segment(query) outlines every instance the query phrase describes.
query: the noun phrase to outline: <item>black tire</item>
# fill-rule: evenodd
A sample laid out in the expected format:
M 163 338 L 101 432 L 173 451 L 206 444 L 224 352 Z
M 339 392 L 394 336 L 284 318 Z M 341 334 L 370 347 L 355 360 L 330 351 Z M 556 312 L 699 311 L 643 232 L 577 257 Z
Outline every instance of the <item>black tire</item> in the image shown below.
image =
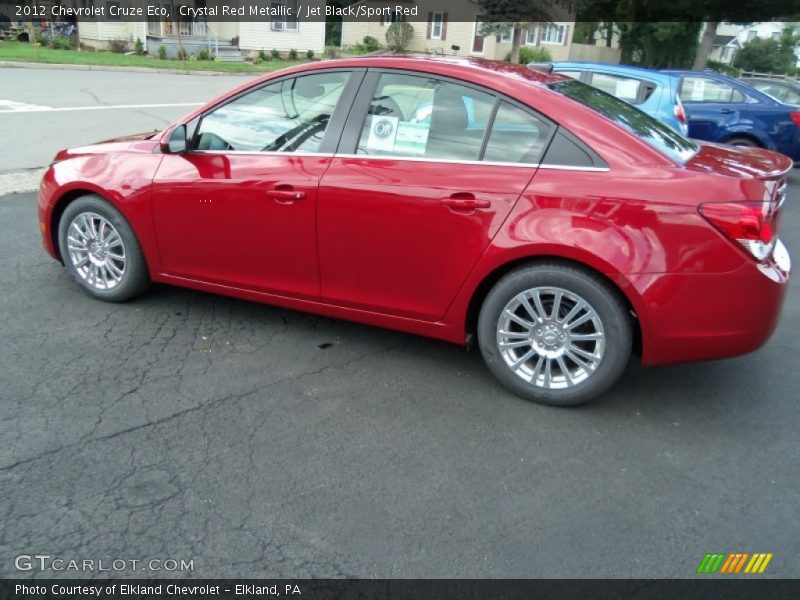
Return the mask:
M 608 282 L 598 275 L 575 266 L 558 263 L 543 263 L 524 266 L 509 272 L 496 283 L 485 299 L 480 312 L 478 324 L 478 340 L 481 352 L 489 369 L 507 388 L 526 399 L 547 405 L 566 406 L 582 404 L 597 397 L 615 383 L 627 365 L 632 349 L 633 318 L 619 292 Z M 549 287 L 561 289 L 585 301 L 599 318 L 604 333 L 604 349 L 598 365 L 585 379 L 563 389 L 552 389 L 538 386 L 516 374 L 506 362 L 498 344 L 498 329 L 501 315 L 510 301 L 526 290 Z M 572 366 L 579 373 L 580 365 L 567 360 L 568 372 Z M 530 352 L 527 346 L 513 352 Z M 532 360 L 539 361 L 537 353 Z M 566 383 L 566 374 L 562 378 Z
M 760 148 L 762 146 L 754 140 L 750 138 L 746 137 L 733 137 L 726 142 L 727 144 L 735 146 L 748 147 Z
M 139 243 L 131 227 L 118 210 L 100 196 L 91 194 L 77 198 L 68 205 L 61 216 L 58 227 L 58 240 L 61 258 L 68 272 L 81 288 L 94 298 L 109 302 L 124 302 L 144 292 L 150 286 L 150 277 L 146 262 Z M 67 241 L 69 227 L 75 218 L 84 213 L 93 213 L 106 219 L 116 230 L 121 240 L 125 258 L 124 268 L 119 282 L 109 289 L 100 289 L 89 282 L 80 274 L 69 253 Z

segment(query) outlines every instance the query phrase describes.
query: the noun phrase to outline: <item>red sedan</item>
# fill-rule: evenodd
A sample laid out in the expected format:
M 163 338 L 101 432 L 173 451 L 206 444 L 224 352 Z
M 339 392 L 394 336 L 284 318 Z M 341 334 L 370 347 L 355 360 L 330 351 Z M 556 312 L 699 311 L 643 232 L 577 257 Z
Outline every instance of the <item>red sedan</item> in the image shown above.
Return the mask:
M 44 246 L 92 297 L 121 302 L 143 292 L 153 280 L 401 330 L 464 344 L 475 338 L 490 370 L 506 386 L 527 399 L 558 405 L 578 404 L 599 395 L 617 380 L 634 350 L 650 365 L 726 357 L 753 351 L 765 343 L 777 324 L 789 277 L 790 259 L 777 234 L 790 159 L 767 150 L 732 148 L 691 141 L 622 101 L 572 79 L 502 63 L 452 58 L 384 56 L 313 63 L 271 74 L 218 98 L 160 134 L 146 134 L 60 152 L 44 176 L 39 192 L 39 216 Z

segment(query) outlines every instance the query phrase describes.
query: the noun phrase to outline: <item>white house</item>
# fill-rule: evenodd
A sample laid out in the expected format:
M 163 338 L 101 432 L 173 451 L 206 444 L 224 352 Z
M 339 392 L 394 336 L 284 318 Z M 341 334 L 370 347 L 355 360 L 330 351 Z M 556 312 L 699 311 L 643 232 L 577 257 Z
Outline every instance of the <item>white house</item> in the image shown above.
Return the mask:
M 778 40 L 785 27 L 791 24 L 784 22 L 757 22 L 745 26 L 728 23 L 722 23 L 718 26 L 716 35 L 712 43 L 712 48 L 709 58 L 726 64 L 732 64 L 736 54 L 746 42 L 756 38 Z

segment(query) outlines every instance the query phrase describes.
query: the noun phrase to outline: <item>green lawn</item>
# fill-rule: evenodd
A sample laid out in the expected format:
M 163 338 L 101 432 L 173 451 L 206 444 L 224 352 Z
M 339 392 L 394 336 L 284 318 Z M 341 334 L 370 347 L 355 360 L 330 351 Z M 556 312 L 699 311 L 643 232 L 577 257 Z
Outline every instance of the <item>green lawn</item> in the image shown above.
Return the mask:
M 232 63 L 226 62 L 162 60 L 153 57 L 119 54 L 108 52 L 65 50 L 56 50 L 45 47 L 39 47 L 37 52 L 37 45 L 22 42 L 0 42 L 0 61 L 34 62 L 54 64 L 74 64 L 125 67 L 143 67 L 169 69 L 177 69 L 189 71 L 216 71 L 230 73 L 264 73 L 296 64 L 301 61 L 296 62 L 276 60 L 268 61 L 257 65 L 247 62 Z

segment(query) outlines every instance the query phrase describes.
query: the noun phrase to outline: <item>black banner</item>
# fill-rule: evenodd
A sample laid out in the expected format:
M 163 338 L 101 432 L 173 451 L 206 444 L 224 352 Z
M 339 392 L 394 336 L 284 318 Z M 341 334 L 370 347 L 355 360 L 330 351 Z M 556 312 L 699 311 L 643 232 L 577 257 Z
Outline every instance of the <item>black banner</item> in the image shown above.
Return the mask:
M 795 599 L 800 597 L 800 580 L 778 580 L 729 578 L 682 580 L 268 580 L 200 580 L 178 579 L 171 580 L 73 579 L 45 580 L 0 580 L 0 600 L 89 600 L 96 599 L 133 600 L 174 600 L 178 599 L 205 600 L 269 600 L 273 598 L 313 600 L 589 600 L 645 599 L 650 600 L 750 600 Z

